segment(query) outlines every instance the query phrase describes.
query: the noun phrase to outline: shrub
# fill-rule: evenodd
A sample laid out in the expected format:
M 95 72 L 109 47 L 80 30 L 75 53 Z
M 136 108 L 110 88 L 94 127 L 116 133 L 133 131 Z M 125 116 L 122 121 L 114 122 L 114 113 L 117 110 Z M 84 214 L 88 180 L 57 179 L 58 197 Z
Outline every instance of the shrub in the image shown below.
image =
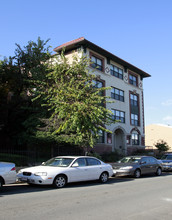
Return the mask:
M 89 156 L 92 156 L 97 158 L 101 160 L 102 158 L 98 153 L 90 151 L 90 153 L 89 151 L 87 155 Z
M 106 162 L 115 162 L 121 159 L 123 156 L 121 155 L 116 151 L 115 152 L 105 153 L 101 155 L 103 161 Z
M 28 157 L 26 156 L 15 154 L 0 153 L 0 161 L 9 162 L 15 163 L 16 166 L 23 166 L 27 165 Z
M 170 149 L 166 141 L 160 140 L 158 141 L 153 145 L 159 150 L 160 155 L 162 152 L 168 151 Z

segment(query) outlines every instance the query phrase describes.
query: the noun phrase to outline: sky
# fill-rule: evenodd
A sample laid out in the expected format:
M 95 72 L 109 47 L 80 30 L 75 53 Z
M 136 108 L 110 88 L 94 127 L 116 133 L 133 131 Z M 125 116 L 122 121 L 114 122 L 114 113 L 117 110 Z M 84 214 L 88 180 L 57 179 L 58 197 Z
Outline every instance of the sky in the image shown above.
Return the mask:
M 16 48 L 16 43 L 23 47 L 27 45 L 28 41 L 36 41 L 39 36 L 43 40 L 50 39 L 49 44 L 54 48 L 64 43 L 80 37 L 83 37 L 119 57 L 143 70 L 152 76 L 144 79 L 144 96 L 145 118 L 145 125 L 156 124 L 172 125 L 172 66 L 172 0 L 84 0 L 86 1 L 78 0 L 0 0 L 0 6 L 1 10 L 0 15 L 1 24 L 0 41 L 0 58 L 13 56 Z

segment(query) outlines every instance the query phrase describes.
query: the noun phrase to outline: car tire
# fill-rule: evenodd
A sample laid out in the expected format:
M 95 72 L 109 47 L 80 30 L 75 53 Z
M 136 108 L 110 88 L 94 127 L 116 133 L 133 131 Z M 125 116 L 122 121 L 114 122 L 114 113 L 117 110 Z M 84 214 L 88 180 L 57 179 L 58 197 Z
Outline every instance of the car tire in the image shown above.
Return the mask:
M 0 188 L 2 188 L 3 184 L 3 180 L 0 176 Z
M 103 172 L 100 176 L 99 180 L 100 180 L 101 183 L 106 183 L 108 180 L 109 176 L 107 172 Z
M 160 176 L 162 173 L 162 169 L 159 167 L 158 166 L 156 173 L 157 176 Z
M 59 175 L 57 176 L 56 176 L 53 182 L 53 186 L 56 188 L 63 188 L 67 183 L 67 179 L 65 175 Z
M 26 183 L 30 186 L 34 186 L 36 184 L 30 183 Z
M 134 173 L 134 177 L 136 178 L 140 178 L 141 174 L 141 173 L 140 169 L 136 169 Z

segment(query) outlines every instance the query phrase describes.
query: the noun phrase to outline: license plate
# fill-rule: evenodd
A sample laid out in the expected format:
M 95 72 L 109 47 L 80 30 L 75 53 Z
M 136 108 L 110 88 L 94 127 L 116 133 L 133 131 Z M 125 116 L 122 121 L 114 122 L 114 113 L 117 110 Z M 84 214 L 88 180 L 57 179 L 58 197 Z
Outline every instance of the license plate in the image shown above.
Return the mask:
M 28 179 L 27 182 L 29 183 L 33 183 L 36 182 L 32 179 Z

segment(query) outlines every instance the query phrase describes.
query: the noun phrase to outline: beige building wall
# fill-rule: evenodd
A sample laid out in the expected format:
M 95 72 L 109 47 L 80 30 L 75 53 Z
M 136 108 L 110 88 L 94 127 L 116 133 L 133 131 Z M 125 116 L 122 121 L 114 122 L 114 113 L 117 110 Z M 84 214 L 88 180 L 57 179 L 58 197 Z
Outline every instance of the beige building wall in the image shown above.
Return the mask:
M 128 135 L 133 128 L 133 127 L 130 123 L 130 113 L 129 109 L 130 109 L 129 97 L 129 93 L 130 91 L 134 93 L 135 92 L 139 95 L 140 117 L 140 125 L 138 128 L 140 132 L 141 135 L 144 135 L 144 115 L 143 108 L 144 110 L 143 101 L 143 83 L 138 73 L 132 71 L 132 73 L 136 74 L 138 78 L 138 87 L 132 85 L 128 83 L 129 77 L 128 71 L 126 72 L 124 71 L 124 67 L 115 62 L 111 60 L 111 62 L 110 63 L 122 69 L 123 70 L 124 78 L 123 80 L 120 79 L 111 75 L 110 72 L 110 64 L 107 64 L 107 60 L 106 57 L 105 57 L 100 54 L 96 53 L 97 52 L 91 50 L 87 50 L 87 54 L 86 54 L 89 58 L 89 53 L 91 52 L 103 58 L 105 62 L 105 70 L 104 72 L 91 68 L 91 71 L 95 71 L 93 73 L 101 79 L 105 81 L 105 86 L 108 87 L 114 87 L 120 89 L 124 91 L 124 95 L 125 102 L 117 101 L 119 100 L 110 99 L 110 101 L 114 101 L 114 103 L 107 103 L 107 108 L 111 110 L 111 109 L 115 109 L 120 110 L 125 112 L 125 119 L 126 119 L 125 123 L 115 123 L 115 126 L 121 126 L 127 131 Z M 111 90 L 107 90 L 106 92 L 106 96 L 111 96 Z M 113 124 L 110 126 L 108 126 L 108 129 L 112 130 L 114 129 L 114 125 Z
M 125 72 L 123 66 L 111 60 L 109 65 L 107 62 L 107 58 L 99 54 L 92 50 L 88 49 L 87 48 L 87 53 L 85 54 L 88 58 L 90 55 L 90 53 L 92 53 L 103 59 L 104 59 L 104 67 L 105 71 L 104 72 L 94 69 L 90 67 L 90 71 L 94 71 L 93 74 L 94 74 L 100 78 L 100 79 L 105 81 L 105 86 L 108 87 L 114 87 L 120 89 L 124 91 L 124 97 L 125 101 L 123 102 L 117 100 L 111 99 L 110 100 L 110 101 L 114 101 L 114 103 L 107 103 L 107 108 L 111 110 L 115 109 L 126 112 L 125 113 L 125 123 L 121 123 L 117 122 L 106 127 L 113 132 L 113 137 L 112 144 L 105 144 L 107 145 L 112 146 L 112 152 L 116 149 L 120 151 L 118 147 L 122 145 L 126 152 L 127 148 L 128 147 L 132 147 L 132 143 L 128 144 L 126 139 L 127 135 L 131 135 L 131 131 L 136 128 L 140 132 L 139 139 L 140 137 L 139 142 L 140 144 L 134 147 L 144 147 L 142 144 L 142 137 L 145 138 L 144 118 L 143 93 L 143 82 L 140 77 L 140 75 L 135 72 L 132 71 L 132 73 L 136 74 L 138 78 L 138 87 L 129 84 L 129 69 Z M 140 125 L 136 127 L 132 125 L 131 126 L 130 119 L 130 95 L 129 97 L 130 91 L 139 95 L 140 117 Z M 123 71 L 123 80 L 120 79 L 111 75 L 110 72 L 110 64 L 112 64 L 122 69 Z M 121 141 L 120 140 L 121 144 L 118 144 L 119 140 L 115 139 L 114 137 L 114 133 L 118 128 L 122 130 L 124 130 L 123 131 L 125 135 Z M 111 90 L 107 90 L 106 92 L 106 96 L 110 97 L 111 95 Z M 105 136 L 105 143 L 107 143 L 107 136 Z
M 151 150 L 152 148 L 157 149 L 154 146 L 155 143 L 159 140 L 161 140 L 166 141 L 170 148 L 170 151 L 172 151 L 172 126 L 160 125 L 156 124 L 152 124 L 145 127 L 145 144 L 148 149 L 150 148 Z
M 143 85 L 143 78 L 151 76 L 150 75 L 115 56 L 94 44 L 90 42 L 83 38 L 81 38 L 68 42 L 54 49 L 55 53 L 61 51 L 64 46 L 66 49 L 65 55 L 70 63 L 72 62 L 74 54 L 78 54 L 80 58 L 83 55 L 89 57 L 94 56 L 101 60 L 103 64 L 102 67 L 103 71 L 93 68 L 92 69 L 91 64 L 89 68 L 90 73 L 96 75 L 98 81 L 102 82 L 105 87 L 112 87 L 124 91 L 124 101 L 115 100 L 110 97 L 110 101 L 114 101 L 114 103 L 106 103 L 106 107 L 111 110 L 116 110 L 120 112 L 124 112 L 125 116 L 125 122 L 121 123 L 117 122 L 106 127 L 108 129 L 112 132 L 112 134 L 106 133 L 104 135 L 104 140 L 96 145 L 94 149 L 99 153 L 106 152 L 117 151 L 123 154 L 131 154 L 133 150 L 141 149 L 145 149 L 145 137 L 144 114 L 144 108 Z M 130 94 L 136 94 L 138 98 L 139 104 L 138 108 L 139 120 L 139 125 L 137 126 L 131 124 L 130 117 Z M 111 64 L 123 70 L 123 79 L 117 78 L 119 77 L 112 76 L 110 72 Z M 137 85 L 132 85 L 129 81 L 129 77 L 131 74 L 137 78 Z M 138 135 L 138 143 L 132 141 L 133 135 Z M 111 90 L 106 91 L 106 96 L 111 97 Z

